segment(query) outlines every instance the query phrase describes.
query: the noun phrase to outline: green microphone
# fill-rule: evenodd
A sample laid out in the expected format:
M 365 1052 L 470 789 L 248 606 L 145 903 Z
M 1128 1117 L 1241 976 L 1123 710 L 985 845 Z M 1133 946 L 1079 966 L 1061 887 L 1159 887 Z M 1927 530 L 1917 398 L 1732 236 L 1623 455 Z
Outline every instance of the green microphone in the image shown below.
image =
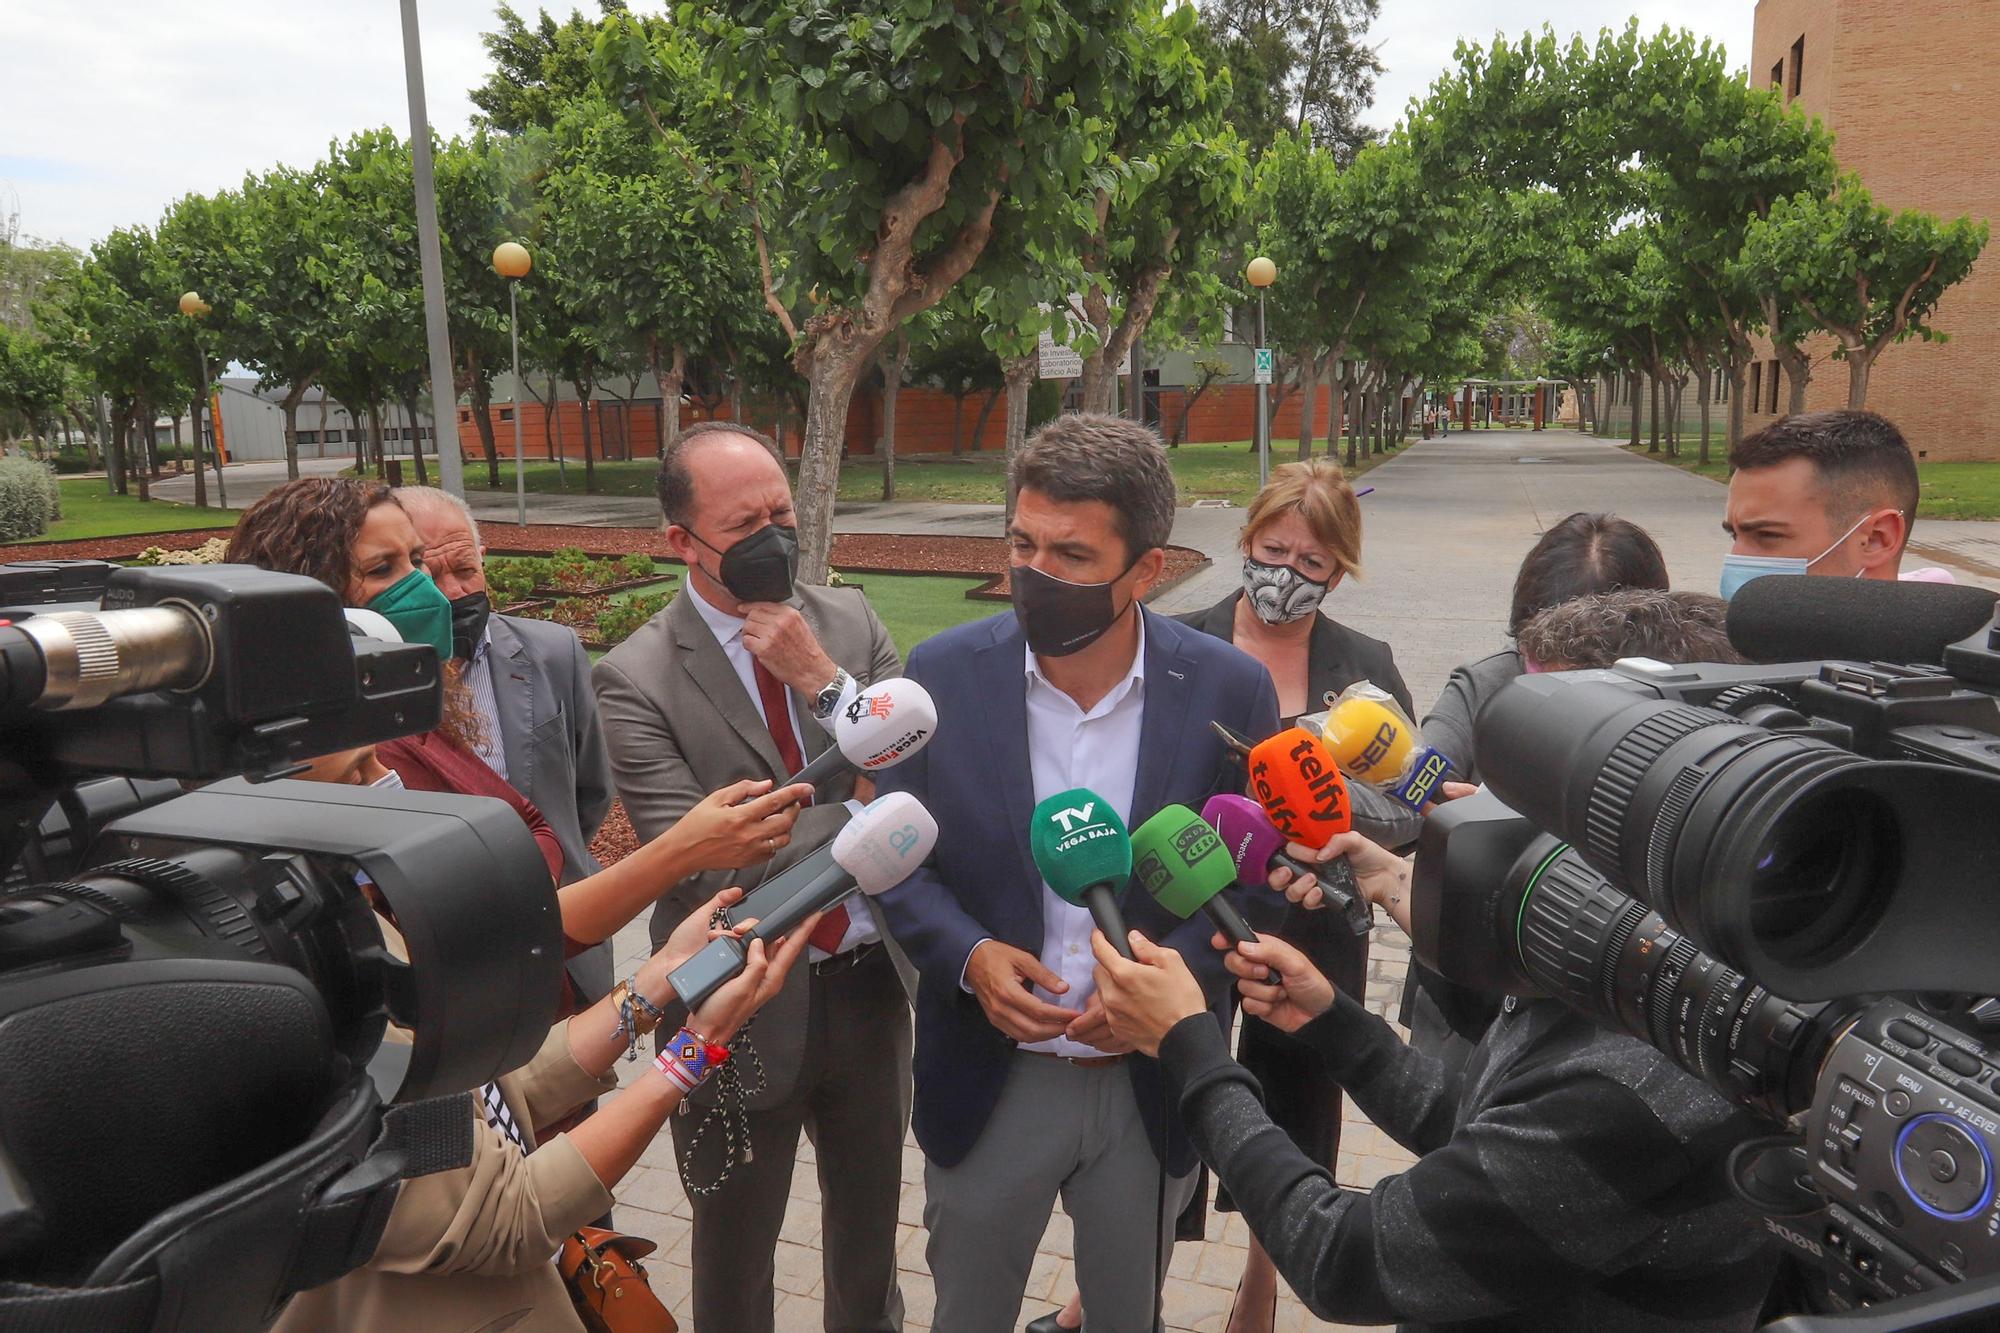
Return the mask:
M 1185 805 L 1172 804 L 1159 810 L 1133 833 L 1131 841 L 1137 876 L 1144 890 L 1177 918 L 1185 920 L 1197 910 L 1205 910 L 1227 939 L 1235 943 L 1255 942 L 1258 937 L 1231 902 L 1221 895 L 1239 879 L 1236 865 L 1213 826 Z
M 1134 959 L 1115 894 L 1130 880 L 1133 864 L 1132 844 L 1121 818 L 1105 799 L 1088 789 L 1075 788 L 1039 802 L 1031 817 L 1030 848 L 1036 867 L 1053 892 L 1065 901 L 1088 908 L 1098 929 L 1124 958 Z

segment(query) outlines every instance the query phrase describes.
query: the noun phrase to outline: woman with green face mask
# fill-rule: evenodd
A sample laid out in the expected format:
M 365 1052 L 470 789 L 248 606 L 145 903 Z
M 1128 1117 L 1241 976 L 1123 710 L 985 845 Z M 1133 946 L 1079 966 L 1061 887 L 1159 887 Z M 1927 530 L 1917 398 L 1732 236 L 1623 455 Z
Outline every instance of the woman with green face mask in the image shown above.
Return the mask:
M 245 512 L 230 540 L 226 559 L 313 577 L 338 592 L 346 606 L 373 610 L 387 618 L 406 642 L 431 644 L 444 669 L 444 708 L 438 729 L 380 744 L 376 755 L 409 789 L 494 797 L 512 805 L 534 833 L 555 884 L 564 881 L 563 854 L 554 833 L 538 810 L 479 757 L 475 748 L 483 723 L 472 702 L 466 663 L 453 657 L 451 605 L 424 570 L 422 540 L 389 486 L 344 477 L 302 478 L 278 488 Z M 766 782 L 739 783 L 708 796 L 671 828 L 616 865 L 561 887 L 558 894 L 567 949 L 571 956 L 609 937 L 683 878 L 702 871 L 754 865 L 785 844 L 799 804 L 812 790 L 802 785 L 770 791 Z M 574 1013 L 587 1000 L 565 976 L 565 1013 Z

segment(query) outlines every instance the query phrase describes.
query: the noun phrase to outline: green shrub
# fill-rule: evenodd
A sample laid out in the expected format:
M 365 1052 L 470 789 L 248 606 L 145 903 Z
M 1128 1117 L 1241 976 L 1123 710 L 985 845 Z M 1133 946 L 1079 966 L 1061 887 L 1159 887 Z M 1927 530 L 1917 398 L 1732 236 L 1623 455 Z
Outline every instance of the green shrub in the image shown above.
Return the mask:
M 66 447 L 58 450 L 53 456 L 52 461 L 54 469 L 59 475 L 79 474 L 92 470 L 94 465 L 82 447 Z
M 39 535 L 47 530 L 50 523 L 60 517 L 60 494 L 54 474 L 46 465 L 26 456 L 0 457 L 0 540 L 18 540 Z
M 643 552 L 632 552 L 623 557 L 620 566 L 623 577 L 627 579 L 651 578 L 656 572 L 653 557 Z
M 596 614 L 596 640 L 609 646 L 621 643 L 667 606 L 672 594 L 662 593 L 636 594 L 622 601 L 612 603 Z

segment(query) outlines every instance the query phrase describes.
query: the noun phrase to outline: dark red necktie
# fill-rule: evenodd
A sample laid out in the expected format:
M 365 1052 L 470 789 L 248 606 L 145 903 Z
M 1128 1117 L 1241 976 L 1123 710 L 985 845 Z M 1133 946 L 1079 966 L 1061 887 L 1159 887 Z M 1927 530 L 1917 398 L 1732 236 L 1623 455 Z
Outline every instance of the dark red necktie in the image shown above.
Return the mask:
M 767 726 L 787 773 L 798 773 L 804 766 L 802 751 L 792 726 L 788 695 L 783 684 L 753 657 L 753 673 L 757 684 Z M 830 908 L 821 918 L 809 937 L 809 944 L 829 955 L 836 953 L 846 934 L 849 922 L 847 906 L 843 903 Z

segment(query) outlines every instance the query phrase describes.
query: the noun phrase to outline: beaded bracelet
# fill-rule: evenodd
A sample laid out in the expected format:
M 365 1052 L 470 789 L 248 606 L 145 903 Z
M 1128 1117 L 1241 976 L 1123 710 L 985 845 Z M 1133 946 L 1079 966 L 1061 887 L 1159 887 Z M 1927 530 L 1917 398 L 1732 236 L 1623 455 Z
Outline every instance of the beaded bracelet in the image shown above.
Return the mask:
M 691 1093 L 712 1073 L 727 1062 L 730 1054 L 727 1047 L 711 1043 L 690 1029 L 684 1027 L 664 1043 L 655 1061 L 656 1068 L 686 1094 Z

